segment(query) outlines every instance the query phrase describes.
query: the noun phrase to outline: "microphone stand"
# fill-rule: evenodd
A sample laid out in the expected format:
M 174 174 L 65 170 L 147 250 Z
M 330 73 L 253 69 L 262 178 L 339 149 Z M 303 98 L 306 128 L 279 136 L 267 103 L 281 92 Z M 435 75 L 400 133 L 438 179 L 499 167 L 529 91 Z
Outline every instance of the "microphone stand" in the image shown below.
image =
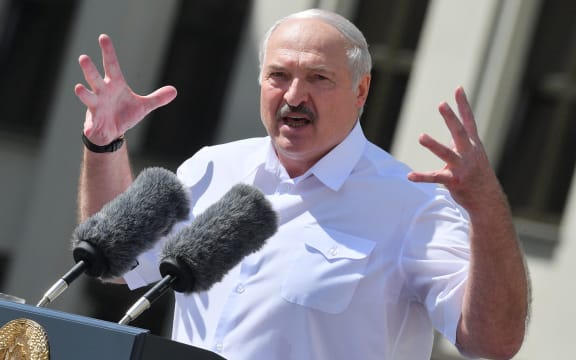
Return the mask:
M 126 325 L 135 319 L 142 314 L 145 310 L 149 309 L 154 302 L 170 289 L 172 285 L 175 281 L 177 277 L 170 275 L 166 275 L 163 279 L 158 282 L 133 304 L 128 310 L 122 319 L 117 323 L 122 325 Z

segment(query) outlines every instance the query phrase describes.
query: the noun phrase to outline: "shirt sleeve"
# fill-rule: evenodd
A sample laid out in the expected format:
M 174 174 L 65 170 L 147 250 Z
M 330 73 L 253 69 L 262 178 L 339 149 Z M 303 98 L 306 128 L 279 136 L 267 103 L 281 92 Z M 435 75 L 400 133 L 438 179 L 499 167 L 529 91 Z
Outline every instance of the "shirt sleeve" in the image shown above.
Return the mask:
M 469 223 L 467 213 L 453 201 L 447 192 L 440 194 L 419 209 L 413 219 L 405 239 L 401 263 L 409 287 L 418 301 L 424 305 L 430 317 L 433 326 L 455 345 L 457 327 L 460 317 L 466 281 L 468 274 L 470 256 L 469 237 Z

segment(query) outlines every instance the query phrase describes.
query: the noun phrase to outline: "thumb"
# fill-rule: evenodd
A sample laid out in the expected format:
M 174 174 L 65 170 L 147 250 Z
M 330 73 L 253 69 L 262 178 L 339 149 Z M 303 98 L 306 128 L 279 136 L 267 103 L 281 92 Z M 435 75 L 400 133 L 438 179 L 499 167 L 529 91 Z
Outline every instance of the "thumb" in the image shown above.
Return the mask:
M 148 113 L 162 106 L 166 105 L 172 101 L 177 95 L 177 91 L 175 87 L 171 86 L 164 86 L 143 97 L 146 99 L 146 112 Z

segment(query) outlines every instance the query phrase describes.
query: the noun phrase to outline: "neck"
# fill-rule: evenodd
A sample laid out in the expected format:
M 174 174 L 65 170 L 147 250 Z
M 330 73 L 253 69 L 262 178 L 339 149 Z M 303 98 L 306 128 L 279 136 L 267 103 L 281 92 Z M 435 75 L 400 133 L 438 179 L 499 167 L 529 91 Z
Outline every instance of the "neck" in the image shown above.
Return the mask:
M 317 160 L 307 162 L 302 160 L 297 160 L 288 158 L 284 158 L 277 153 L 280 162 L 284 167 L 291 178 L 295 178 L 302 175 L 312 167 L 317 161 Z

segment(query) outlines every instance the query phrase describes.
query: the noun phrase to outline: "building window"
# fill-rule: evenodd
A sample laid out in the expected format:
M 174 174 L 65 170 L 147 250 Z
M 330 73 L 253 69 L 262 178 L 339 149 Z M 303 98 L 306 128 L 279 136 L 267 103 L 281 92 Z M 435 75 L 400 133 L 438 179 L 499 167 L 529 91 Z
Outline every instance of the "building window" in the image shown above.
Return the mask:
M 4 135 L 21 135 L 37 138 L 42 132 L 61 62 L 62 51 L 67 42 L 68 29 L 76 7 L 76 0 L 8 0 L 0 3 L 0 98 L 2 102 L 0 109 L 0 132 Z
M 573 16 L 576 12 L 576 3 L 559 0 L 545 0 L 542 4 L 521 86 L 519 99 L 509 131 L 507 135 L 504 154 L 498 169 L 498 173 L 515 215 L 527 229 L 520 229 L 521 236 L 533 236 L 555 240 L 555 230 L 562 217 L 573 176 L 576 152 L 576 23 Z
M 212 144 L 222 112 L 228 84 L 235 64 L 238 47 L 251 7 L 251 0 L 216 0 L 188 1 L 184 0 L 180 2 L 160 84 L 174 85 L 178 90 L 178 96 L 170 105 L 156 110 L 151 115 L 159 120 L 150 120 L 144 145 L 145 155 L 151 157 L 158 157 L 162 160 L 180 162 L 193 154 L 203 146 Z
M 373 60 L 373 65 L 371 87 L 364 112 L 361 121 L 367 136 L 370 140 L 384 149 L 389 150 L 391 146 L 409 77 L 414 57 L 428 5 L 428 0 L 393 0 L 388 1 L 374 0 L 364 0 L 359 2 L 354 22 L 363 32 L 368 42 Z

